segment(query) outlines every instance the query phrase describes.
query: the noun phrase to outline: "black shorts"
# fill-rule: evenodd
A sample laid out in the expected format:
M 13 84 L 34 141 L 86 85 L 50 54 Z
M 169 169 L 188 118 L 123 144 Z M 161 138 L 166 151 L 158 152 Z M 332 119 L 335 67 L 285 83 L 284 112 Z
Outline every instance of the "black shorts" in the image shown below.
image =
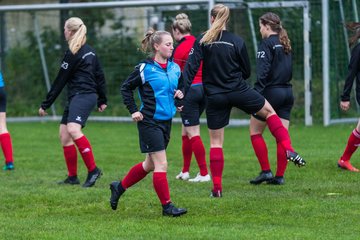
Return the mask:
M 93 110 L 97 103 L 97 94 L 93 93 L 88 93 L 90 94 L 80 94 L 73 96 L 67 106 L 65 107 L 63 115 L 61 120 L 61 124 L 65 124 L 65 125 L 70 122 L 77 123 L 84 127 L 89 116 L 92 110 Z
M 204 110 L 206 106 L 206 98 L 204 92 L 203 85 L 201 84 L 190 85 L 189 91 L 183 101 L 183 108 L 181 112 L 180 112 L 182 120 L 182 122 L 185 127 L 190 126 L 195 126 L 200 124 L 200 120 L 199 122 L 200 117 Z
M 7 101 L 6 94 L 4 87 L 0 87 L 0 112 L 6 112 L 6 105 Z
M 207 96 L 208 105 L 206 110 L 207 122 L 208 128 L 214 130 L 219 129 L 228 125 L 231 111 L 232 107 L 235 107 L 249 114 L 255 113 L 261 110 L 265 103 L 265 98 L 259 93 L 250 87 L 246 89 L 241 91 L 232 91 L 232 92 L 216 94 Z
M 145 118 L 141 121 L 137 122 L 139 137 L 140 149 L 142 153 L 149 153 L 161 151 L 166 149 L 170 140 L 170 136 L 172 120 L 164 121 L 159 121 L 151 119 L 145 119 Z
M 290 120 L 290 116 L 292 108 L 294 104 L 294 98 L 291 86 L 287 87 L 274 87 L 266 89 L 265 89 L 263 94 L 264 96 L 273 108 L 277 114 L 281 119 Z M 265 121 L 265 119 L 261 117 L 254 114 L 252 115 L 257 119 L 261 121 Z

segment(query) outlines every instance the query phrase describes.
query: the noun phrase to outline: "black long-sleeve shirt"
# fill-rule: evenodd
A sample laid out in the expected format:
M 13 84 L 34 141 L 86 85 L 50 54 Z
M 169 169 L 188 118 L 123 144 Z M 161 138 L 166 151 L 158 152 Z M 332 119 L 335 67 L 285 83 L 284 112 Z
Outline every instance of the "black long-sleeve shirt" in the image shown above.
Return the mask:
M 61 64 L 60 70 L 47 95 L 45 100 L 42 102 L 41 106 L 44 110 L 50 107 L 67 84 L 68 90 L 68 100 L 76 94 L 91 93 L 98 93 L 98 106 L 100 106 L 107 103 L 105 83 L 105 77 L 95 52 L 93 48 L 86 44 L 85 43 L 74 56 L 69 49 L 67 50 Z
M 287 86 L 291 86 L 290 82 L 292 78 L 292 53 L 286 54 L 282 45 L 279 40 L 279 35 L 271 35 L 267 38 L 263 39 L 259 45 L 256 58 L 257 62 L 256 68 L 257 76 L 257 80 L 254 86 L 258 92 L 263 93 L 265 88 Z
M 350 101 L 350 95 L 354 80 L 356 77 L 356 99 L 358 104 L 360 104 L 360 43 L 359 43 L 352 49 L 351 54 L 351 56 L 350 61 L 348 67 L 348 73 L 345 82 L 343 93 L 341 96 L 341 101 Z
M 200 36 L 193 45 L 193 49 L 190 51 L 188 61 L 183 72 L 185 84 L 185 92 L 186 92 L 196 74 L 202 59 L 203 61 L 203 84 L 206 94 L 208 95 L 246 89 L 249 86 L 245 80 L 250 77 L 251 69 L 250 63 L 245 43 L 242 38 L 225 30 L 220 33 L 218 40 L 213 42 L 210 44 L 200 44 L 199 41 L 204 36 Z

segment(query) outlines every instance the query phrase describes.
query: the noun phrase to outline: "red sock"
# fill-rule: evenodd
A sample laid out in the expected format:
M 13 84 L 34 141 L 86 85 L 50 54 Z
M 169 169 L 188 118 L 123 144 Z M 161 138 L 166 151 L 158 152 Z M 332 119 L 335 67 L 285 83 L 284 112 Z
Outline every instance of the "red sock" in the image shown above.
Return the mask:
M 358 146 L 360 143 L 360 134 L 355 128 L 350 135 L 348 140 L 347 145 L 343 154 L 341 157 L 342 160 L 345 161 L 349 161 L 352 155 L 356 150 Z
M 77 147 L 88 170 L 88 172 L 89 172 L 93 171 L 96 167 L 94 157 L 90 143 L 84 134 L 83 136 L 75 140 L 74 141 Z
M 266 119 L 267 124 L 270 131 L 275 138 L 277 143 L 280 143 L 286 151 L 287 150 L 294 151 L 294 150 L 291 145 L 291 140 L 288 131 L 283 125 L 278 115 L 274 114 L 275 115 L 272 115 Z
M 200 136 L 195 136 L 193 137 L 192 137 L 190 141 L 191 141 L 192 151 L 193 151 L 198 165 L 200 170 L 200 174 L 201 176 L 205 176 L 209 173 L 208 172 L 206 164 L 206 155 L 204 146 Z
M 182 144 L 183 162 L 183 167 L 182 172 L 189 172 L 189 170 L 191 162 L 192 152 L 192 148 L 190 140 L 187 136 L 182 136 Z
M 155 190 L 162 205 L 164 205 L 172 201 L 170 199 L 170 195 L 169 188 L 167 178 L 167 173 L 165 172 L 154 172 L 153 175 L 153 185 Z
M 77 176 L 77 152 L 76 148 L 74 144 L 67 146 L 63 146 L 64 157 L 65 159 L 68 171 L 68 176 Z
M 223 149 L 221 148 L 211 148 L 210 151 L 210 168 L 212 176 L 213 184 L 213 192 L 222 191 L 222 176 L 224 165 L 224 160 Z
M 262 135 L 262 134 L 251 135 L 251 141 L 253 148 L 261 167 L 262 171 L 268 171 L 270 170 L 270 166 L 268 158 L 268 151 L 267 146 Z
M 277 167 L 276 176 L 281 177 L 283 177 L 288 163 L 286 153 L 281 144 L 277 144 Z
M 149 173 L 145 171 L 142 164 L 144 163 L 142 162 L 139 163 L 131 168 L 127 174 L 123 179 L 121 182 L 122 185 L 125 190 L 138 182 L 144 178 L 144 177 Z
M 5 158 L 5 162 L 8 163 L 12 163 L 13 161 L 13 153 L 12 142 L 11 137 L 9 133 L 4 133 L 0 135 L 0 141 L 2 150 Z

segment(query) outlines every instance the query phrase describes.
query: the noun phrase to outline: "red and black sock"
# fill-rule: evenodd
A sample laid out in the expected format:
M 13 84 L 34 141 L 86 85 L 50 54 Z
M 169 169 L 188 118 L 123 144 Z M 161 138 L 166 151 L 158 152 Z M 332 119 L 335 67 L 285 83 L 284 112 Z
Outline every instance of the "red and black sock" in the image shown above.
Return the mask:
M 360 134 L 355 128 L 350 135 L 344 152 L 341 158 L 344 161 L 349 161 L 352 155 L 356 150 L 360 144 Z
M 203 144 L 202 140 L 200 136 L 196 136 L 192 137 L 190 141 L 191 141 L 192 151 L 193 151 L 198 165 L 200 170 L 200 175 L 202 176 L 206 176 L 208 173 L 206 162 L 206 155 L 205 148 Z
M 223 149 L 221 148 L 211 148 L 210 151 L 210 168 L 212 176 L 213 184 L 213 191 L 215 192 L 220 191 L 221 193 L 222 189 L 222 176 L 224 165 L 224 160 Z
M 68 176 L 77 176 L 77 152 L 76 148 L 74 144 L 67 146 L 63 146 L 63 150 L 64 156 L 68 171 Z
M 13 163 L 13 153 L 12 142 L 11 137 L 9 133 L 2 133 L 4 134 L 0 134 L 0 140 L 1 146 L 4 156 L 6 164 L 11 163 Z
M 189 172 L 191 162 L 192 152 L 192 147 L 190 139 L 185 135 L 186 136 L 182 136 L 182 144 L 183 162 L 183 166 L 182 173 Z
M 127 174 L 123 179 L 121 182 L 123 188 L 126 189 L 132 186 L 144 178 L 144 177 L 149 173 L 145 171 L 142 164 L 144 163 L 142 161 L 131 168 Z
M 251 141 L 253 148 L 258 160 L 261 167 L 262 171 L 270 171 L 270 164 L 268 158 L 268 151 L 267 146 L 262 135 L 262 134 L 251 135 Z
M 92 172 L 96 167 L 94 157 L 90 143 L 84 134 L 83 136 L 75 140 L 74 141 L 79 151 L 86 166 L 88 170 L 88 172 Z
M 153 185 L 155 190 L 162 205 L 166 205 L 167 203 L 171 202 L 170 195 L 170 193 L 167 178 L 167 173 L 165 172 L 154 172 L 153 175 Z

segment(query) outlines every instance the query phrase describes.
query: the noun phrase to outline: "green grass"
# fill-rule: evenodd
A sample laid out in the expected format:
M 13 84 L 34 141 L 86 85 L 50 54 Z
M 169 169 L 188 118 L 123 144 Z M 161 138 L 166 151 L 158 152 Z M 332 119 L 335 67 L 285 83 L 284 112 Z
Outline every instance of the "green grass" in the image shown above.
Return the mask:
M 161 207 L 153 188 L 151 175 L 127 191 L 120 200 L 118 211 L 112 211 L 108 203 L 109 193 L 108 184 L 112 181 L 124 176 L 133 165 L 143 160 L 144 156 L 139 152 L 137 130 L 135 124 L 119 123 L 98 123 L 90 122 L 84 131 L 92 144 L 97 164 L 105 173 L 93 188 L 84 189 L 79 186 L 58 186 L 56 182 L 67 177 L 62 150 L 58 140 L 58 124 L 51 122 L 46 123 L 11 123 L 8 127 L 12 133 L 16 168 L 15 172 L 0 172 L 0 239 L 359 239 L 360 231 L 358 224 L 360 213 L 359 174 L 340 170 L 336 166 L 336 162 L 341 154 L 354 125 L 341 125 L 324 128 L 320 126 L 306 127 L 299 125 L 291 125 L 292 142 L 295 148 L 309 162 L 305 168 L 298 168 L 289 163 L 285 178 L 286 182 L 283 186 L 260 185 L 255 187 L 247 182 L 258 174 L 259 167 L 251 146 L 247 127 L 226 128 L 224 145 L 225 163 L 223 179 L 223 198 L 217 199 L 209 198 L 212 183 L 192 183 L 179 181 L 174 178 L 182 167 L 180 126 L 175 124 L 173 128 L 171 141 L 168 150 L 168 176 L 172 199 L 177 206 L 187 208 L 189 213 L 179 218 L 161 217 Z M 275 172 L 275 144 L 270 134 L 266 132 L 272 167 Z M 79 176 L 82 183 L 86 177 L 86 170 L 79 156 Z M 209 141 L 206 127 L 202 125 L 202 133 L 207 152 L 209 148 Z M 194 158 L 191 167 L 191 173 L 194 177 L 198 170 Z M 360 167 L 359 154 L 352 156 L 354 165 Z

